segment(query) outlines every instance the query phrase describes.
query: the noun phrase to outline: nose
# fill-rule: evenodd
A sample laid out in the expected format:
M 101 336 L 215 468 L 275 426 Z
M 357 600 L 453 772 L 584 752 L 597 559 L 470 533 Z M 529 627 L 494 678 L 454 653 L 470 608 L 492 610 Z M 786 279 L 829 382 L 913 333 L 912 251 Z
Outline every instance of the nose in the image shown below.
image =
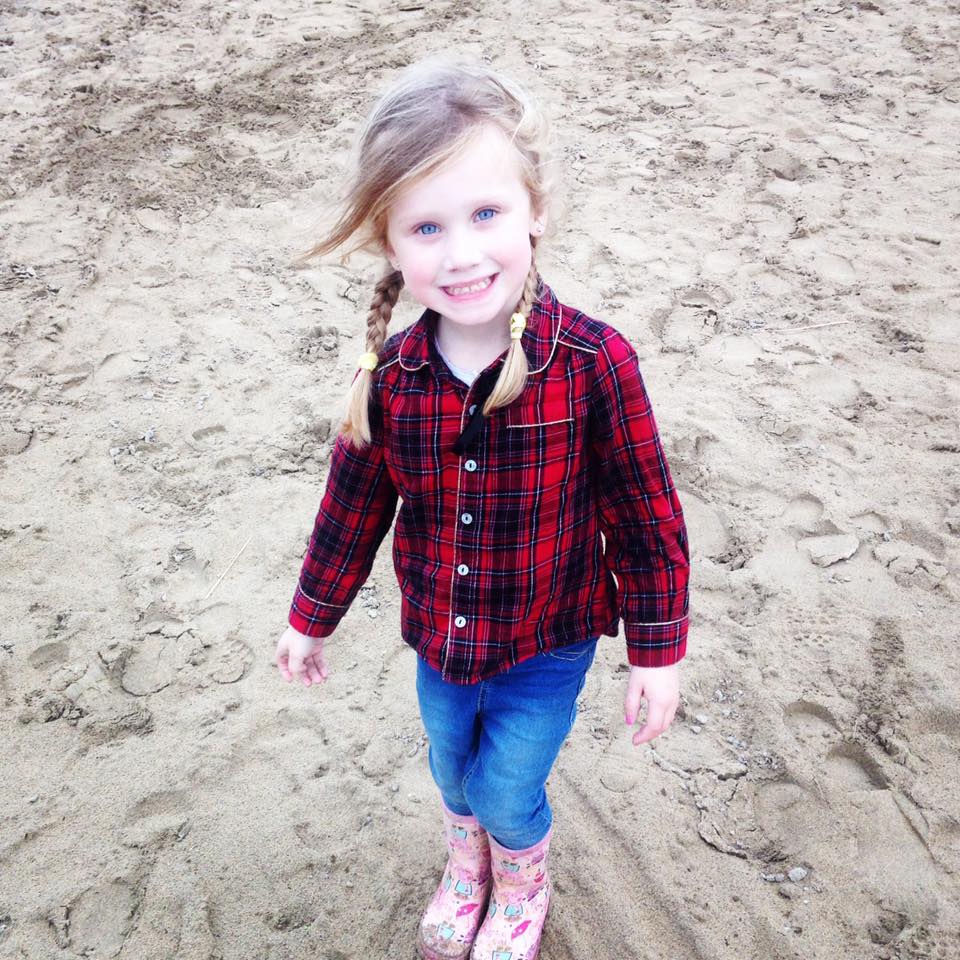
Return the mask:
M 468 228 L 456 228 L 449 231 L 447 235 L 447 242 L 444 254 L 443 268 L 450 272 L 458 272 L 472 268 L 482 261 L 483 256 L 478 244 L 476 234 Z

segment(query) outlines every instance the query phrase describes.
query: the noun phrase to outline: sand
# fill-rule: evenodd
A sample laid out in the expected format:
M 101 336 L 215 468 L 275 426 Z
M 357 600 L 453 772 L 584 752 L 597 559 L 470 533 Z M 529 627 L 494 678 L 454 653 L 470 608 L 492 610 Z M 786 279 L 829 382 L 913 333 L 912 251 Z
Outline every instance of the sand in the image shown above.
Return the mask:
M 2 21 L 2 335 L 0 339 L 0 724 L 0 956 L 145 960 L 412 958 L 417 920 L 444 863 L 438 808 L 413 686 L 415 654 L 399 639 L 399 596 L 387 538 L 367 585 L 329 643 L 330 682 L 311 690 L 282 683 L 272 661 L 323 486 L 343 395 L 363 347 L 363 306 L 378 264 L 367 259 L 290 269 L 339 186 L 346 146 L 374 91 L 412 58 L 453 46 L 487 58 L 532 86 L 554 119 L 565 205 L 541 254 L 542 273 L 561 299 L 613 324 L 635 343 L 688 520 L 694 555 L 691 634 L 676 722 L 652 744 L 633 749 L 622 721 L 624 640 L 604 638 L 583 694 L 578 722 L 552 773 L 554 895 L 541 960 L 960 957 L 957 607 L 960 522 L 957 5 L 953 4 L 532 2 L 524 5 L 155 1 L 151 3 L 5 3 Z M 402 302 L 395 330 L 417 319 L 416 303 Z

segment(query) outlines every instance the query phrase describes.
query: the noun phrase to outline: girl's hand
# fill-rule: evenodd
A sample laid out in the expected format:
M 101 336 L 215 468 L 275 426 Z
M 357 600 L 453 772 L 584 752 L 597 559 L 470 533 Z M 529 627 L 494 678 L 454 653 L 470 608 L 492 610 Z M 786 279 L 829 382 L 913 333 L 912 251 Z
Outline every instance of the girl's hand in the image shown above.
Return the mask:
M 323 639 L 308 637 L 288 626 L 278 640 L 275 658 L 275 662 L 284 680 L 289 682 L 295 677 L 302 676 L 304 685 L 309 686 L 314 683 L 322 683 L 330 676 L 323 654 Z
M 638 717 L 642 698 L 647 698 L 647 712 L 646 723 L 633 735 L 633 744 L 637 745 L 652 740 L 667 730 L 672 722 L 679 703 L 679 669 L 677 663 L 669 666 L 653 668 L 631 666 L 625 702 L 625 723 L 632 728 Z

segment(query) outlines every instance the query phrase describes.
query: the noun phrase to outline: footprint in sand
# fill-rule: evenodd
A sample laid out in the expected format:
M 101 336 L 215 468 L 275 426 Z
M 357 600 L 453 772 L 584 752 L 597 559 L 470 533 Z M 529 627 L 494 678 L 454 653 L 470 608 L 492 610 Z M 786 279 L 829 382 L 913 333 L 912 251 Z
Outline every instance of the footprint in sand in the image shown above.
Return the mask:
M 696 559 L 706 557 L 713 559 L 721 557 L 727 549 L 730 538 L 727 524 L 720 510 L 689 491 L 680 491 L 685 517 L 690 534 L 692 556 Z
M 47 382 L 55 386 L 62 392 L 83 384 L 94 372 L 94 366 L 88 362 L 80 364 L 70 364 L 51 374 Z
M 851 523 L 862 537 L 881 536 L 893 530 L 894 526 L 890 519 L 873 511 L 866 511 L 851 518 Z
M 917 588 L 929 591 L 933 591 L 947 580 L 949 572 L 946 566 L 922 547 L 899 540 L 893 540 L 876 544 L 873 549 L 873 556 L 881 564 L 900 586 Z
M 783 525 L 796 539 L 798 548 L 816 566 L 827 567 L 852 557 L 858 550 L 860 542 L 856 535 L 840 530 L 832 521 L 824 517 L 824 505 L 820 499 L 810 494 L 801 494 L 786 505 L 781 515 Z
M 210 922 L 214 905 L 198 879 L 194 867 L 188 862 L 184 853 L 175 848 L 165 852 L 152 865 L 148 876 L 139 888 L 142 892 L 137 906 L 135 923 L 126 938 L 118 960 L 169 960 L 173 958 L 206 958 L 216 955 L 216 939 Z
M 803 862 L 832 883 L 854 874 L 875 901 L 893 904 L 909 916 L 919 916 L 935 906 L 939 869 L 923 836 L 923 817 L 914 804 L 896 787 L 884 769 L 884 757 L 876 758 L 864 744 L 851 738 L 830 709 L 810 697 L 790 703 L 784 710 L 784 723 L 798 747 L 788 760 L 785 771 L 777 780 L 764 783 L 742 783 L 737 797 L 743 804 L 740 813 L 751 819 L 751 853 L 772 862 Z
M 790 501 L 786 506 L 781 515 L 784 526 L 805 533 L 814 533 L 818 531 L 818 527 L 824 512 L 824 506 L 821 500 L 811 494 L 801 494 Z
M 191 797 L 187 791 L 172 790 L 157 792 L 142 798 L 131 808 L 125 818 L 122 834 L 124 846 L 147 849 L 154 853 L 163 847 L 181 840 L 190 832 Z
M 172 683 L 176 675 L 176 667 L 170 654 L 175 644 L 174 639 L 157 634 L 150 634 L 140 641 L 133 647 L 123 667 L 120 681 L 123 690 L 134 696 L 141 697 L 155 693 Z
M 57 946 L 78 956 L 113 957 L 120 953 L 133 925 L 139 898 L 134 883 L 122 878 L 117 878 L 87 888 L 62 907 L 56 908 L 48 914 L 47 920 L 53 930 Z
M 665 350 L 676 352 L 692 352 L 708 344 L 723 329 L 719 311 L 729 298 L 725 294 L 714 296 L 708 291 L 697 288 L 690 288 L 679 293 L 679 302 L 667 317 L 652 322 Z
M 36 393 L 36 389 L 30 390 L 25 389 L 9 381 L 0 384 L 0 419 L 16 419 L 25 409 Z
M 26 420 L 18 419 L 13 421 L 0 422 L 0 457 L 15 456 L 23 453 L 29 448 L 35 434 L 33 424 Z
M 252 665 L 253 661 L 253 654 L 249 646 L 242 641 L 235 637 L 227 637 L 213 644 L 208 654 L 206 669 L 209 677 L 217 683 L 222 684 L 235 683 L 243 678 Z
M 339 330 L 335 325 L 315 325 L 303 336 L 295 351 L 295 358 L 301 362 L 310 364 L 325 361 L 335 362 L 339 354 Z

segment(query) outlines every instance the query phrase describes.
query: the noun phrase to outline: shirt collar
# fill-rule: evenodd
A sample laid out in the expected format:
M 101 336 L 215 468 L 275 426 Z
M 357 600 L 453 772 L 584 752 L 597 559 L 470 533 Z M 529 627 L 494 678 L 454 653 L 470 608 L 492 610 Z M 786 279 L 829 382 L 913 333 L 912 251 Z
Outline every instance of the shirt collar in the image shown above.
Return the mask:
M 529 313 L 526 326 L 521 337 L 521 346 L 527 358 L 530 374 L 540 373 L 547 367 L 553 356 L 560 333 L 561 310 L 557 299 L 548 285 L 541 280 L 538 285 L 537 298 Z M 433 338 L 439 314 L 427 308 L 418 320 L 408 328 L 400 345 L 398 357 L 401 368 L 408 371 L 414 371 L 431 362 L 435 365 L 440 361 Z M 501 357 L 495 362 L 500 363 Z

